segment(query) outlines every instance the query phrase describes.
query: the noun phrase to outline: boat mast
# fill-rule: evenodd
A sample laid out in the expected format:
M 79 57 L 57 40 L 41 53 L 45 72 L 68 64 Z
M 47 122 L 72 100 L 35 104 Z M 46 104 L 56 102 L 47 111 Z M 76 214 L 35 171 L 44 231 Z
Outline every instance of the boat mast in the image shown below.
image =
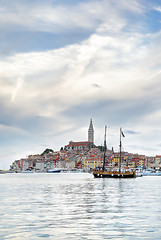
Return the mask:
M 104 143 L 104 152 L 103 165 L 103 171 L 105 171 L 105 163 L 106 149 L 106 132 L 107 126 L 105 126 L 105 130 Z
M 122 132 L 120 127 L 120 143 L 119 148 L 120 146 L 120 151 L 119 164 L 119 174 L 121 171 L 121 159 L 122 161 L 121 157 L 122 159 L 121 150 L 122 145 L 121 140 L 121 136 Z

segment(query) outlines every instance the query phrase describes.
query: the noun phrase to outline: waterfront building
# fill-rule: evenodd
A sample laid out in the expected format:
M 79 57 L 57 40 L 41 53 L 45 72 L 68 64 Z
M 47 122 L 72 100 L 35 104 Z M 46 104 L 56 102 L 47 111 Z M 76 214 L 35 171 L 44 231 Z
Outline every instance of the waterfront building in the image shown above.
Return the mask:
M 98 167 L 102 167 L 103 163 L 103 156 L 101 151 L 99 151 L 101 150 L 97 148 L 93 148 L 87 153 L 86 157 L 82 158 L 82 161 L 84 169 L 94 169 Z
M 40 172 L 44 171 L 45 164 L 43 164 L 45 163 L 41 161 L 37 161 L 36 164 L 36 171 L 40 171 Z
M 83 165 L 84 163 L 84 169 L 94 169 L 98 167 L 102 167 L 103 163 L 103 159 L 93 158 L 88 158 L 85 160 L 84 161 Z
M 158 170 L 161 168 L 161 155 L 156 155 L 155 157 L 155 161 L 154 168 Z
M 115 166 L 118 165 L 120 157 L 119 153 L 114 153 L 113 156 L 112 161 L 113 161 Z
M 22 171 L 26 171 L 29 167 L 29 162 L 26 158 L 26 160 L 23 160 L 23 166 Z
M 145 168 L 146 164 L 146 160 L 147 161 L 145 156 L 143 155 L 135 154 L 134 153 L 132 157 L 128 162 L 128 166 L 132 168 L 139 168 L 137 167 L 141 168 L 139 167 L 144 168 Z
M 154 170 L 155 166 L 155 157 L 147 157 L 146 159 L 146 163 L 145 167 L 148 168 L 153 168 Z
M 135 162 L 130 159 L 128 163 L 128 167 L 131 168 L 135 168 L 136 166 L 135 167 Z

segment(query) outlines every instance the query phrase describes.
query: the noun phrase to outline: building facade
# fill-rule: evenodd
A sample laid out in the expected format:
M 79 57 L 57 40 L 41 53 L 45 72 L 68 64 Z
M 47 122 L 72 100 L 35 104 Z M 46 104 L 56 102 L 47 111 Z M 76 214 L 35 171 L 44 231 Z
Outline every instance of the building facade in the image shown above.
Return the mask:
M 89 150 L 91 147 L 91 142 L 85 141 L 80 142 L 76 142 L 70 141 L 68 145 L 65 146 L 65 150 L 71 151 L 76 150 Z
M 94 129 L 92 120 L 91 118 L 88 130 L 88 141 L 84 141 L 78 142 L 70 141 L 69 144 L 64 147 L 64 149 L 68 151 L 79 150 L 90 150 L 93 146 L 94 148 Z

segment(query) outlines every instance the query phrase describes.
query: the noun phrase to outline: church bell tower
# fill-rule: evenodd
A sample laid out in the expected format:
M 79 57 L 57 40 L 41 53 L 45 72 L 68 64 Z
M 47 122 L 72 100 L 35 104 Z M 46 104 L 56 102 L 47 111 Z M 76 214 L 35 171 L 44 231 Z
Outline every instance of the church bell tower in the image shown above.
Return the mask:
M 94 145 L 94 130 L 92 120 L 91 118 L 90 121 L 88 132 L 88 141 L 93 143 Z

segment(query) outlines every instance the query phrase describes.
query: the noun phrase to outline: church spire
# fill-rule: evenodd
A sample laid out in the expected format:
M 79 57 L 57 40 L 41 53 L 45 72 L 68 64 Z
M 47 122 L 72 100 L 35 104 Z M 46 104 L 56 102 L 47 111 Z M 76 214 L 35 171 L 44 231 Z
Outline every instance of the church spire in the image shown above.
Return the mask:
M 88 131 L 88 141 L 94 143 L 94 130 L 93 126 L 92 119 L 90 119 L 90 123 Z

